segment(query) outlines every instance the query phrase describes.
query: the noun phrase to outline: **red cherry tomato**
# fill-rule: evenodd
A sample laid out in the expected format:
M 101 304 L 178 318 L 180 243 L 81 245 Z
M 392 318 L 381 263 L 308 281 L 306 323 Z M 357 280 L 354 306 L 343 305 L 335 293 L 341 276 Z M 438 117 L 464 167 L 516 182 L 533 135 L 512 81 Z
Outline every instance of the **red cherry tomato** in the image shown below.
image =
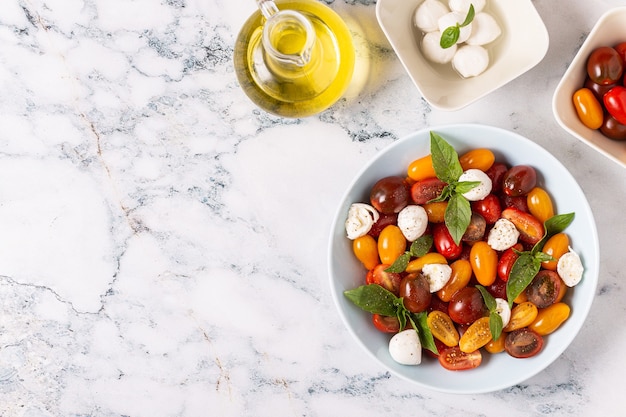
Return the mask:
M 472 202 L 471 205 L 473 211 L 481 215 L 485 220 L 487 224 L 493 224 L 500 218 L 501 212 L 501 207 L 500 200 L 494 194 L 490 194 L 482 200 Z
M 497 278 L 490 286 L 486 287 L 487 291 L 495 298 L 499 298 L 506 299 L 506 282 L 501 279 Z
M 371 273 L 366 276 L 367 280 L 366 281 L 367 284 L 377 284 L 388 290 L 396 295 L 400 294 L 399 293 L 399 289 L 402 276 L 398 273 L 389 272 L 385 271 L 390 265 L 386 264 L 380 264 L 372 269 Z
M 464 324 L 471 324 L 479 318 L 485 316 L 488 311 L 484 303 L 484 299 L 478 289 L 472 286 L 468 286 L 461 289 L 453 295 L 449 303 L 448 314 L 455 323 Z
M 620 123 L 613 117 L 608 112 L 605 116 L 603 124 L 600 128 L 601 133 L 612 140 L 622 141 L 626 140 L 626 125 Z
M 620 86 L 616 86 L 607 92 L 604 96 L 604 104 L 606 109 L 618 122 L 622 124 L 626 124 L 626 87 Z
M 499 162 L 495 162 L 486 172 L 487 176 L 491 179 L 492 183 L 492 190 L 501 190 L 502 186 L 502 181 L 505 174 L 508 171 L 509 167 L 503 163 Z
M 438 178 L 434 177 L 421 180 L 414 183 L 411 187 L 411 197 L 414 203 L 420 205 L 426 204 L 427 202 L 436 198 L 440 195 L 442 191 L 446 184 Z
M 498 262 L 497 273 L 498 276 L 502 281 L 506 282 L 508 281 L 510 272 L 513 265 L 519 256 L 514 250 L 521 251 L 523 250 L 523 246 L 519 243 L 503 252 Z
M 396 213 L 380 213 L 378 221 L 373 224 L 372 227 L 368 233 L 374 238 L 378 238 L 383 229 L 387 226 L 393 224 L 397 224 L 397 220 L 398 214 Z
M 450 234 L 448 229 L 444 223 L 434 224 L 433 231 L 433 239 L 436 250 L 448 260 L 453 260 L 458 258 L 462 252 L 462 242 L 457 245 Z
M 542 238 L 544 234 L 544 228 L 542 223 L 532 215 L 513 207 L 510 207 L 502 211 L 502 217 L 512 222 L 520 233 L 520 241 L 533 245 L 539 242 Z
M 502 188 L 505 194 L 515 197 L 525 195 L 536 185 L 537 177 L 535 169 L 533 167 L 526 165 L 517 165 L 508 170 L 503 179 Z
M 479 366 L 482 361 L 482 355 L 479 349 L 470 353 L 462 352 L 458 346 L 454 346 L 441 350 L 439 356 L 439 362 L 446 370 L 457 371 L 473 369 Z
M 370 201 L 372 206 L 378 211 L 382 213 L 398 213 L 409 203 L 409 189 L 404 177 L 396 176 L 391 176 L 380 179 L 372 188 L 370 194 Z
M 535 355 L 543 348 L 543 339 L 540 335 L 526 327 L 513 331 L 508 334 L 505 341 L 505 349 L 508 354 L 516 358 L 527 358 Z
M 380 331 L 386 333 L 397 333 L 400 329 L 400 325 L 399 321 L 396 317 L 392 317 L 384 316 L 377 314 L 372 314 L 372 320 L 375 327 Z
M 623 62 L 626 66 L 626 42 L 622 42 L 618 44 L 613 48 L 618 52 L 618 53 L 622 59 Z
M 587 61 L 587 72 L 590 79 L 598 84 L 606 85 L 615 83 L 621 80 L 624 64 L 622 58 L 615 49 L 607 46 L 603 46 L 595 49 L 590 55 Z

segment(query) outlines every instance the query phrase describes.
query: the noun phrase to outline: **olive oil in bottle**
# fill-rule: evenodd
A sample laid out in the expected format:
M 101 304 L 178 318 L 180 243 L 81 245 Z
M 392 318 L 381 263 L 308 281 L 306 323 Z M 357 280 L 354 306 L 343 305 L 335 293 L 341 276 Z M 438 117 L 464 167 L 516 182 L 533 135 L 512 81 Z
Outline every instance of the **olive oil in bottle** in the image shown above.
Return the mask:
M 285 117 L 305 117 L 324 111 L 342 97 L 351 81 L 355 62 L 355 52 L 350 32 L 343 20 L 329 7 L 312 0 L 281 0 L 277 1 L 257 0 L 260 9 L 248 19 L 239 33 L 234 50 L 234 64 L 239 83 L 248 97 L 257 105 L 268 112 Z

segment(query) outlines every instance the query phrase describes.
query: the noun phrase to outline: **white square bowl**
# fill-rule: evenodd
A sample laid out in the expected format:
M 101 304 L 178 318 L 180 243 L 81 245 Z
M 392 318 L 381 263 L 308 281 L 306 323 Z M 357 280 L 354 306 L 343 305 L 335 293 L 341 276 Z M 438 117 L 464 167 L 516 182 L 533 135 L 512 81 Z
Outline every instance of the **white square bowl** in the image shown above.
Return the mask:
M 422 35 L 413 23 L 414 13 L 423 0 L 378 0 L 376 10 L 378 22 L 404 67 L 421 94 L 433 107 L 441 110 L 452 111 L 460 109 L 483 97 L 531 69 L 541 61 L 548 50 L 549 40 L 547 29 L 530 0 L 488 0 L 486 10 L 490 12 L 499 23 L 502 29 L 502 33 L 499 38 L 487 47 L 490 54 L 490 67 L 478 76 L 464 79 L 449 66 L 445 68 L 431 64 L 422 54 L 419 44 Z
M 583 86 L 586 76 L 586 66 L 587 58 L 594 49 L 601 46 L 613 46 L 626 40 L 626 6 L 612 9 L 607 12 L 600 18 L 591 31 L 584 42 L 556 88 L 553 98 L 552 106 L 554 115 L 557 121 L 567 132 L 619 164 L 626 168 L 626 141 L 617 141 L 607 138 L 598 130 L 589 129 L 578 118 L 572 99 L 574 92 Z

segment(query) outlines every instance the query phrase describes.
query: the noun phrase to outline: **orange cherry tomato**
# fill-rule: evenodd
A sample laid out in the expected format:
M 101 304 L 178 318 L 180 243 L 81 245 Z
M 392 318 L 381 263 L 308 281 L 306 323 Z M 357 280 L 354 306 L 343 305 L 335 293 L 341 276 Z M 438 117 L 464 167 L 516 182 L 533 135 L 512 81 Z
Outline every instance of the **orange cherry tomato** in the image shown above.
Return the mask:
M 481 317 L 470 325 L 463 334 L 459 340 L 459 347 L 462 352 L 469 353 L 479 349 L 487 344 L 492 339 L 492 335 L 489 326 L 490 317 Z
M 537 333 L 542 336 L 549 334 L 555 331 L 561 324 L 567 320 L 570 314 L 570 307 L 564 303 L 560 302 L 551 305 L 548 307 L 539 310 L 536 318 L 528 327 Z
M 530 213 L 543 223 L 550 218 L 554 216 L 554 210 L 551 198 L 547 192 L 543 188 L 535 187 L 527 194 L 527 205 Z
M 407 172 L 408 177 L 415 181 L 422 180 L 428 178 L 436 177 L 432 161 L 432 157 L 430 154 L 428 155 L 413 161 L 408 167 Z
M 406 251 L 407 242 L 400 228 L 395 225 L 388 225 L 380 233 L 377 244 L 380 259 L 382 264 L 393 264 L 398 257 Z
M 484 286 L 488 286 L 494 283 L 497 272 L 498 256 L 497 252 L 493 249 L 484 241 L 478 241 L 471 247 L 469 260 L 474 274 L 479 283 Z
M 443 223 L 445 220 L 445 211 L 449 202 L 445 201 L 443 202 L 439 202 L 427 203 L 422 205 L 426 212 L 430 223 Z
M 456 346 L 459 342 L 459 335 L 453 322 L 447 314 L 439 310 L 435 310 L 427 315 L 427 324 L 433 336 L 449 347 Z
M 520 233 L 520 240 L 533 245 L 539 242 L 543 238 L 544 232 L 544 228 L 543 223 L 534 216 L 515 207 L 508 207 L 502 211 L 501 216 L 502 217 L 512 222 Z
M 447 259 L 442 255 L 436 252 L 429 252 L 423 256 L 415 259 L 409 262 L 406 268 L 406 272 L 411 273 L 417 272 L 421 271 L 425 264 L 447 264 Z
M 502 329 L 506 332 L 510 332 L 518 329 L 526 327 L 532 323 L 536 318 L 538 313 L 538 309 L 533 303 L 529 302 L 524 302 L 517 305 L 512 309 L 511 313 L 511 317 L 509 323 Z
M 557 267 L 558 260 L 561 256 L 569 251 L 569 240 L 568 236 L 564 233 L 557 233 L 548 239 L 543 247 L 542 252 L 554 258 L 554 261 L 548 261 L 542 262 L 542 268 L 554 271 L 558 268 Z
M 474 149 L 462 155 L 459 159 L 459 161 L 463 169 L 463 170 L 474 169 L 478 169 L 484 172 L 488 170 L 494 164 L 495 160 L 495 155 L 491 150 L 483 148 Z
M 524 303 L 528 301 L 527 295 L 525 291 L 523 291 L 514 299 L 514 303 L 516 304 L 520 304 Z
M 493 354 L 502 352 L 506 349 L 505 348 L 506 333 L 502 332 L 499 338 L 495 340 L 490 340 L 485 346 L 485 350 L 488 352 Z
M 377 244 L 376 240 L 370 235 L 366 234 L 366 235 L 360 237 L 353 240 L 353 251 L 357 259 L 364 265 L 366 269 L 370 270 L 380 263 L 379 258 Z
M 583 87 L 576 91 L 573 96 L 573 103 L 580 120 L 584 125 L 591 129 L 597 129 L 602 126 L 604 118 L 604 113 L 601 104 L 590 89 Z
M 438 297 L 445 302 L 449 302 L 457 291 L 467 286 L 472 276 L 472 268 L 470 262 L 464 259 L 460 259 L 453 262 L 450 266 L 452 271 L 451 276 L 447 283 L 437 293 Z

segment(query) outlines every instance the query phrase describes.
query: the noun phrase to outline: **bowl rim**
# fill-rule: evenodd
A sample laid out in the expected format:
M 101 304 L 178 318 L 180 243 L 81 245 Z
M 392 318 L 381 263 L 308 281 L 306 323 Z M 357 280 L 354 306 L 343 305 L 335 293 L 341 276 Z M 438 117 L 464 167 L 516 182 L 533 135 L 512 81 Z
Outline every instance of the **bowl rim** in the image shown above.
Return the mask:
M 409 134 L 382 149 L 363 166 L 354 177 L 342 196 L 331 225 L 327 256 L 328 277 L 333 301 L 344 325 L 353 338 L 370 357 L 387 371 L 417 386 L 436 391 L 457 394 L 479 394 L 492 392 L 508 388 L 524 381 L 543 371 L 555 361 L 571 344 L 580 331 L 587 318 L 594 300 L 599 278 L 599 243 L 596 224 L 590 205 L 578 183 L 563 164 L 553 155 L 536 143 L 518 133 L 488 125 L 468 123 L 460 123 L 426 127 Z M 413 379 L 387 365 L 368 348 L 356 332 L 342 307 L 341 302 L 343 295 L 336 285 L 333 272 L 333 258 L 338 227 L 342 228 L 349 204 L 348 197 L 360 178 L 382 157 L 408 141 L 415 140 L 426 133 L 435 130 L 443 136 L 449 132 L 485 130 L 514 137 L 524 142 L 532 148 L 543 153 L 545 157 L 557 163 L 570 177 L 577 189 L 570 192 L 576 191 L 583 197 L 580 203 L 591 233 L 589 245 L 592 253 L 580 254 L 586 258 L 585 267 L 585 280 L 589 286 L 585 291 L 591 294 L 582 298 L 581 303 L 576 305 L 576 310 L 580 311 L 582 316 L 575 322 L 569 333 L 563 335 L 562 345 L 551 354 L 540 360 L 540 365 L 524 373 L 519 378 L 501 383 L 493 383 L 477 388 L 468 387 L 463 389 L 437 386 Z

